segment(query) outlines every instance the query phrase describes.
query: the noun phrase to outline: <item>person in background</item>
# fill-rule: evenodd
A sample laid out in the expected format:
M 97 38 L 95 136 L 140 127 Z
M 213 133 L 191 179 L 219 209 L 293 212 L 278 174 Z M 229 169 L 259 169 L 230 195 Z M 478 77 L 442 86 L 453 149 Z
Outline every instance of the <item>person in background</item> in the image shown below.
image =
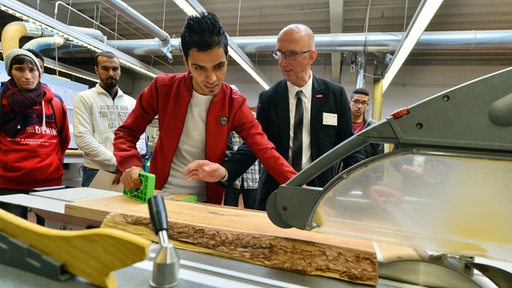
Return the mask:
M 158 114 L 159 135 L 155 146 L 149 172 L 156 175 L 155 189 L 163 191 L 164 197 L 173 197 L 173 194 L 189 194 L 196 195 L 199 202 L 221 204 L 228 175 L 226 169 L 218 163 L 223 162 L 229 133 L 234 130 L 245 142 L 279 183 L 284 183 L 297 173 L 277 152 L 273 144 L 268 140 L 246 101 L 245 97 L 224 82 L 228 64 L 228 37 L 216 15 L 210 11 L 188 17 L 181 34 L 181 45 L 184 63 L 188 71 L 186 73 L 164 74 L 158 75 L 139 96 L 135 107 L 126 120 L 115 132 L 114 152 L 119 168 L 123 173 L 120 180 L 128 190 L 142 186 L 138 175 L 143 169 L 135 148 L 135 142 Z
M 346 186 L 345 189 L 359 190 L 363 192 L 380 206 L 382 206 L 381 197 L 386 196 L 394 197 L 400 199 L 401 193 L 382 185 L 384 174 L 384 169 L 375 165 L 371 173 L 361 173 L 357 178 L 353 178 L 353 183 L 357 183 L 357 185 L 350 186 Z M 368 90 L 362 87 L 356 89 L 351 93 L 350 100 L 350 105 L 352 117 L 352 128 L 355 134 L 359 133 L 365 129 L 373 125 L 377 122 L 366 116 L 366 111 L 370 103 L 370 98 Z M 361 147 L 360 150 L 365 159 L 384 153 L 384 143 L 370 143 Z
M 64 172 L 63 161 L 64 154 L 70 142 L 70 133 L 65 104 L 60 101 L 48 87 L 40 82 L 42 71 L 35 56 L 31 53 L 22 49 L 14 49 L 7 52 L 4 57 L 5 67 L 10 79 L 1 85 L 0 114 L 0 171 L 0 195 L 28 193 L 35 188 L 61 186 Z M 27 207 L 5 203 L 0 203 L 0 208 L 26 219 L 28 211 Z
M 284 78 L 275 84 L 269 89 L 260 93 L 257 108 L 257 119 L 261 124 L 265 133 L 281 155 L 291 163 L 296 163 L 297 167 L 293 166 L 297 170 L 302 169 L 339 144 L 353 135 L 351 124 L 350 108 L 345 90 L 341 85 L 316 76 L 311 72 L 311 67 L 317 56 L 315 45 L 314 35 L 310 28 L 302 24 L 291 24 L 280 31 L 273 55 L 277 59 Z M 227 170 L 231 181 L 238 178 L 255 160 L 246 146 L 242 146 L 236 154 L 222 164 Z M 265 210 L 267 200 L 271 193 L 278 188 L 279 182 L 264 169 L 261 175 L 257 198 L 256 209 Z M 310 186 L 322 187 L 340 172 L 339 165 L 329 168 L 306 184 Z M 363 157 L 356 152 L 342 160 L 345 168 L 360 161 Z
M 257 160 L 243 175 L 225 189 L 224 200 L 224 205 L 238 207 L 240 195 L 242 196 L 244 208 L 255 209 L 256 199 L 261 168 L 261 163 Z M 234 131 L 229 134 L 228 144 L 226 152 L 226 158 L 229 158 L 244 142 Z
M 109 51 L 104 51 L 95 54 L 95 72 L 98 76 L 99 82 L 96 86 L 90 89 L 79 93 L 76 97 L 73 106 L 73 132 L 77 146 L 84 154 L 84 161 L 82 169 L 82 178 L 81 187 L 88 187 L 100 169 L 110 172 L 115 173 L 117 164 L 113 152 L 113 147 L 114 131 L 121 125 L 135 105 L 135 99 L 125 93 L 117 86 L 121 75 L 121 71 L 120 62 L 116 55 Z M 146 146 L 145 134 L 142 134 L 137 144 L 139 149 L 139 157 L 145 153 Z M 117 176 L 115 181 L 119 181 Z
M 44 56 L 38 51 L 34 49 L 30 48 L 26 49 L 23 49 L 34 55 L 36 58 L 41 70 L 41 79 L 44 73 Z M 41 216 L 39 214 L 35 213 L 37 225 L 38 224 L 42 226 L 45 226 L 45 219 Z M 54 97 L 58 99 L 62 102 L 64 102 L 62 98 L 56 93 L 54 91 Z M 43 83 L 41 84 L 45 85 L 47 84 Z
M 41 69 L 41 78 L 44 73 L 44 56 L 38 51 L 34 49 L 30 48 L 27 49 L 23 49 L 29 52 L 35 56 Z
M 223 205 L 238 207 L 240 203 L 240 196 L 242 196 L 243 204 L 243 208 L 253 209 L 255 208 L 258 185 L 260 174 L 262 168 L 260 162 L 257 160 L 243 175 L 230 185 L 225 188 L 224 197 Z M 225 159 L 229 158 L 244 142 L 236 132 L 231 132 L 229 135 L 227 147 L 225 155 Z M 230 85 L 235 91 L 239 92 L 238 88 L 234 85 Z M 256 108 L 254 107 L 250 107 L 254 115 Z
M 354 133 L 356 134 L 369 127 L 373 125 L 377 122 L 372 119 L 366 115 L 366 111 L 370 103 L 369 94 L 368 90 L 364 88 L 356 88 L 352 93 L 350 97 L 350 105 L 352 117 L 352 128 Z M 384 153 L 384 143 L 370 143 L 360 148 L 365 159 Z
M 29 52 L 35 56 L 41 69 L 41 79 L 44 72 L 44 56 L 38 51 L 34 49 L 30 48 L 26 49 L 23 49 Z M 58 94 L 54 93 L 55 97 L 59 99 L 61 102 L 65 102 L 64 101 Z M 46 85 L 44 82 L 43 85 Z

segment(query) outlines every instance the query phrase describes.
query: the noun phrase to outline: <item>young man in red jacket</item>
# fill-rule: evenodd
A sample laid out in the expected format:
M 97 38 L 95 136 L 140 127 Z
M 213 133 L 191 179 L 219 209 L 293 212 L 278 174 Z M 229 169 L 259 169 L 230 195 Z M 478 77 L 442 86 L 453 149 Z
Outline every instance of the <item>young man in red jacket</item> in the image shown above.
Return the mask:
M 219 182 L 228 178 L 227 170 L 217 163 L 223 162 L 229 132 L 235 131 L 247 144 L 268 171 L 282 184 L 287 181 L 297 173 L 277 152 L 273 144 L 268 140 L 259 123 L 254 117 L 245 97 L 231 88 L 229 84 L 223 82 L 227 71 L 228 49 L 228 38 L 215 14 L 208 12 L 188 17 L 181 35 L 181 43 L 184 62 L 189 72 L 181 74 L 166 74 L 157 76 L 152 82 L 137 98 L 137 104 L 126 120 L 115 132 L 114 153 L 119 168 L 123 173 L 120 180 L 126 189 L 133 189 L 140 186 L 139 172 L 143 171 L 140 157 L 135 145 L 140 136 L 158 114 L 159 137 L 155 146 L 149 172 L 156 175 L 156 188 L 164 193 L 197 195 L 198 201 L 221 204 L 224 188 Z

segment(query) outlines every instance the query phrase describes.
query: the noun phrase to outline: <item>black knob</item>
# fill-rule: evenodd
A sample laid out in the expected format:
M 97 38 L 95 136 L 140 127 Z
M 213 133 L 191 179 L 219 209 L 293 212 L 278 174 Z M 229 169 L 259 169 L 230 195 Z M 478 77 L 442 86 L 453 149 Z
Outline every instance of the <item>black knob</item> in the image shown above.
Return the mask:
M 155 234 L 158 235 L 160 231 L 168 231 L 168 221 L 166 209 L 163 197 L 160 195 L 154 195 L 148 200 L 148 204 L 150 216 L 151 223 L 153 227 Z

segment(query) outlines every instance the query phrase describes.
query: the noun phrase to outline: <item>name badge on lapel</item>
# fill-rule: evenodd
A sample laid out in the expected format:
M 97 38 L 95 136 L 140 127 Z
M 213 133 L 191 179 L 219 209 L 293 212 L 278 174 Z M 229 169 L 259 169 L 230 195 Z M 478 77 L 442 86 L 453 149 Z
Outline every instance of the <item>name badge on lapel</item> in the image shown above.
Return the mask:
M 331 113 L 323 113 L 323 125 L 337 126 L 337 114 Z

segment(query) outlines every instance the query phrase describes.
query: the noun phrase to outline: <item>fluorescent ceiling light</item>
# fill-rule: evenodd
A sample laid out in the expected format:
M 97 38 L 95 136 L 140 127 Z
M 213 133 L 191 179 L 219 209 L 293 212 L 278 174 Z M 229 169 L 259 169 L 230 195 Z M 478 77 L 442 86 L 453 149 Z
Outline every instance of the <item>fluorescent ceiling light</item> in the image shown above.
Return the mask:
M 247 71 L 266 91 L 270 86 L 265 78 L 261 72 L 256 68 L 252 62 L 247 56 L 229 36 L 228 37 L 229 45 L 228 49 L 229 55 Z M 188 16 L 193 15 L 197 15 L 201 12 L 207 12 L 197 1 L 193 0 L 173 0 Z
M 383 78 L 383 92 L 385 91 L 400 68 L 405 60 L 408 56 L 428 25 L 443 1 L 444 0 L 422 0 L 411 23 L 408 28 L 402 41 L 386 71 Z
M 266 80 L 263 79 L 258 73 L 255 67 L 252 66 L 252 62 L 250 60 L 246 61 L 245 61 L 241 58 L 246 54 L 240 55 L 242 54 L 236 53 L 233 49 L 231 45 L 229 48 L 228 46 L 229 55 L 245 69 L 266 91 L 270 87 Z

